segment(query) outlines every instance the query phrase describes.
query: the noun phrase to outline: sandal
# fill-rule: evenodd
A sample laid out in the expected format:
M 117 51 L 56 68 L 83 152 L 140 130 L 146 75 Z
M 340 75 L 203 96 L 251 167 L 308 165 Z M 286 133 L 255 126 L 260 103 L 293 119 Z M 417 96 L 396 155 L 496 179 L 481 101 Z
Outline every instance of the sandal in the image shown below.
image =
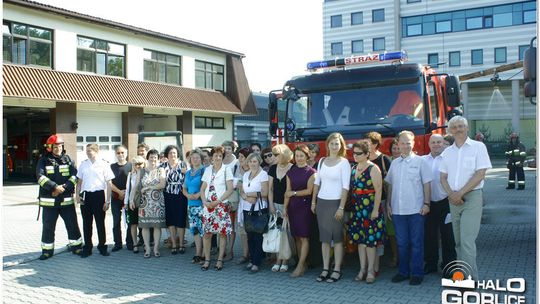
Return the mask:
M 280 268 L 279 267 L 279 272 L 287 272 L 288 270 L 288 265 L 286 264 L 282 264 Z
M 201 261 L 201 257 L 197 256 L 194 256 L 192 259 L 192 263 L 199 263 Z
M 247 264 L 245 268 L 247 270 L 249 270 L 254 266 L 251 262 Z
M 375 282 L 375 280 L 376 274 L 373 272 L 369 271 L 366 278 L 366 283 L 371 284 Z
M 178 248 L 174 247 L 172 248 L 171 249 L 171 253 L 172 255 L 176 255 L 178 252 Z
M 280 270 L 281 265 L 279 264 L 274 264 L 272 268 L 271 269 L 272 272 L 279 272 Z
M 335 273 L 339 274 L 338 275 L 337 279 L 336 277 L 334 277 L 330 276 L 326 281 L 326 282 L 331 283 L 333 283 L 339 281 L 341 277 L 342 276 L 341 271 L 333 270 L 332 272 L 332 276 Z
M 151 257 L 150 253 L 145 253 L 144 256 L 144 258 L 148 258 L 147 259 Z
M 133 247 L 133 252 L 134 254 L 138 254 L 139 252 L 139 250 L 138 245 Z
M 184 254 L 185 252 L 185 246 L 180 246 L 182 247 L 177 248 L 177 252 L 181 254 Z
M 160 256 L 160 252 L 156 251 L 154 251 L 154 256 L 157 258 L 161 257 Z
M 366 273 L 365 269 L 362 269 L 354 279 L 354 280 L 358 282 L 360 281 L 364 281 L 366 278 Z
M 223 260 L 218 259 L 215 266 L 215 270 L 218 271 L 222 270 L 223 268 Z
M 202 271 L 206 271 L 208 270 L 210 266 L 210 262 L 212 261 L 209 260 L 205 260 L 203 266 L 202 264 L 201 269 Z
M 327 269 L 323 269 L 321 273 L 316 279 L 317 282 L 322 282 L 328 279 L 329 277 L 329 270 Z M 323 275 L 323 273 L 325 273 L 326 271 L 326 274 Z

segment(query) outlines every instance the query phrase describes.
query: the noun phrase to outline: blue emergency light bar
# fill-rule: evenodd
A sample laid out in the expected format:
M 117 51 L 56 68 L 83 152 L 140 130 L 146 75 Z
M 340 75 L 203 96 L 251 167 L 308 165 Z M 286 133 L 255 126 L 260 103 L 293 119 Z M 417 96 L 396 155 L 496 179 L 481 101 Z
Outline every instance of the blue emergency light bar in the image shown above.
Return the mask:
M 309 62 L 307 65 L 307 69 L 312 71 L 314 70 L 328 68 L 337 68 L 341 67 L 361 64 L 378 63 L 384 63 L 398 61 L 407 61 L 407 53 L 404 51 L 396 51 L 394 52 L 388 52 L 376 54 L 371 54 L 355 56 L 330 60 Z

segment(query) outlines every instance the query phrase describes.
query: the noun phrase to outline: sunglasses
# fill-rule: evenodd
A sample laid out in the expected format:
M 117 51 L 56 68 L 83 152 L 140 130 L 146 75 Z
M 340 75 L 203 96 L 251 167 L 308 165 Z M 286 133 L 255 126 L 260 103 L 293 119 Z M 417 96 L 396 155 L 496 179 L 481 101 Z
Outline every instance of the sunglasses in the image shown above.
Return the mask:
M 145 163 L 138 163 L 134 164 L 137 166 L 141 166 Z
M 356 156 L 360 156 L 366 154 L 363 152 L 353 152 L 353 155 Z
M 265 154 L 264 157 L 265 159 L 271 157 L 275 155 L 271 153 L 267 153 L 269 154 Z

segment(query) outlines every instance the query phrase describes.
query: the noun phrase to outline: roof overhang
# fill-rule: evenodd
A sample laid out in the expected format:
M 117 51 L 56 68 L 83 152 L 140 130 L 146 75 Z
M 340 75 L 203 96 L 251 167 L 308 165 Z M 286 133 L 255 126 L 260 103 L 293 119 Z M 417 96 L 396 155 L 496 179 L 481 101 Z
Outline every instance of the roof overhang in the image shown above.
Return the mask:
M 64 72 L 41 68 L 7 64 L 3 64 L 3 97 L 8 98 L 36 99 L 49 101 L 62 102 L 89 103 L 143 107 L 178 109 L 189 111 L 196 111 L 213 112 L 238 115 L 241 111 L 226 94 L 216 91 L 187 88 L 179 86 L 149 82 L 129 80 L 122 78 L 89 74 Z

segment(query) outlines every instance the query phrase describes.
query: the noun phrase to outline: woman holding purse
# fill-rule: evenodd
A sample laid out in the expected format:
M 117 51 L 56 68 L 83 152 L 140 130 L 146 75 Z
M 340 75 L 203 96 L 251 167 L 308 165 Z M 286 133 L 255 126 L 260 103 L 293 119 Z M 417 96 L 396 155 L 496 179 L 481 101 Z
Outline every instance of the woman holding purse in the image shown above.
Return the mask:
M 124 205 L 126 209 L 126 220 L 133 244 L 133 253 L 137 254 L 139 251 L 137 240 L 138 224 L 138 209 L 141 203 L 142 199 L 140 189 L 136 188 L 137 181 L 144 170 L 145 165 L 146 161 L 142 156 L 137 156 L 132 159 L 132 171 L 128 174 L 127 179 L 126 190 L 126 194 L 124 198 Z
M 200 198 L 201 179 L 205 168 L 202 165 L 202 151 L 198 149 L 190 150 L 189 157 L 190 168 L 186 173 L 184 185 L 182 190 L 184 195 L 188 200 L 188 210 L 189 226 L 190 230 L 193 235 L 196 249 L 196 253 L 192 259 L 192 263 L 199 263 L 203 259 L 202 255 L 202 240 L 200 236 L 204 234 L 203 232 L 201 215 L 203 210 L 201 196 Z
M 240 187 L 240 210 L 243 210 L 239 217 L 239 222 L 246 230 L 248 238 L 248 245 L 250 257 L 250 263 L 245 267 L 253 273 L 255 273 L 259 271 L 264 253 L 262 247 L 263 238 L 262 233 L 255 232 L 248 229 L 244 220 L 249 216 L 249 212 L 253 210 L 255 212 L 260 210 L 267 215 L 268 213 L 268 175 L 261 167 L 263 161 L 260 155 L 255 153 L 251 153 L 246 160 L 249 166 L 249 171 L 245 173 L 242 179 Z M 270 203 L 271 209 L 273 209 L 272 203 Z
M 226 237 L 232 233 L 232 225 L 229 212 L 230 206 L 227 200 L 233 191 L 233 176 L 229 167 L 223 165 L 222 161 L 224 153 L 224 149 L 221 145 L 213 148 L 211 152 L 212 158 L 212 165 L 207 167 L 202 177 L 202 184 L 200 190 L 200 195 L 203 200 L 204 209 L 203 207 L 202 223 L 204 232 L 203 245 L 205 260 L 201 268 L 204 271 L 208 270 L 210 263 L 211 238 L 213 234 L 219 235 L 219 253 L 215 268 L 218 271 L 223 268 L 223 259 L 226 247 Z

